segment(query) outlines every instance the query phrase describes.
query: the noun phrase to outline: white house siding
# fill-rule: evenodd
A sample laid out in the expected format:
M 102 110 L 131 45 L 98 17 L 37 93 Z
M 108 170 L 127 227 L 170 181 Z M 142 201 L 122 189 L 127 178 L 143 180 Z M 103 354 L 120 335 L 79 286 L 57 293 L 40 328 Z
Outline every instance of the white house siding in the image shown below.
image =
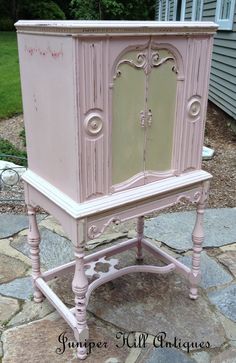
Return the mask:
M 211 72 L 210 76 L 209 99 L 218 106 L 235 119 L 236 119 L 236 7 L 235 7 L 233 31 L 222 30 L 218 30 L 214 38 Z M 216 0 L 204 0 L 202 21 L 215 21 L 216 4 Z
M 209 91 L 209 99 L 218 106 L 235 119 L 236 119 L 236 5 L 235 7 L 233 31 L 222 30 L 218 30 L 214 38 L 214 42 L 212 60 Z M 204 0 L 202 19 L 202 21 L 215 21 L 216 5 L 216 0 Z M 193 1 L 191 0 L 186 0 L 185 20 L 191 20 L 192 7 Z

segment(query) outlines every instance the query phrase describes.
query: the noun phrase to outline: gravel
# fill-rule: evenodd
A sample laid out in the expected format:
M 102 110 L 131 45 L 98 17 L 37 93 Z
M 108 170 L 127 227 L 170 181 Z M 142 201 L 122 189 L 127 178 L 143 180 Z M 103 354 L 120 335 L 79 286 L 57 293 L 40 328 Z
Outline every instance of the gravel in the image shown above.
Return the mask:
M 232 119 L 222 111 L 211 103 L 209 103 L 207 115 L 204 145 L 214 149 L 215 153 L 212 159 L 203 161 L 203 169 L 209 172 L 213 175 L 208 202 L 208 208 L 236 207 L 236 136 L 230 128 L 230 122 Z M 0 213 L 25 213 L 25 206 L 23 201 L 19 202 L 14 201 L 14 199 L 23 199 L 23 183 L 21 182 L 13 188 L 8 188 L 0 189 Z M 19 136 L 20 131 L 23 130 L 23 116 L 19 115 L 10 119 L 0 120 L 0 132 L 1 138 L 7 139 L 20 149 L 25 150 L 22 140 Z M 162 212 L 174 212 L 184 210 L 192 210 L 194 207 L 191 203 L 185 202 L 166 209 Z M 39 213 L 43 213 L 43 209 L 39 209 Z M 9 198 L 10 202 L 2 201 Z

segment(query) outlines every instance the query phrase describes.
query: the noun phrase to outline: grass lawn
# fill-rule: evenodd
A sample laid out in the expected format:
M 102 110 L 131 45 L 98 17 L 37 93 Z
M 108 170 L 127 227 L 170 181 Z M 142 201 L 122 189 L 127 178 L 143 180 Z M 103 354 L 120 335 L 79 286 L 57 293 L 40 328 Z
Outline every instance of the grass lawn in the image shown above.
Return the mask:
M 22 112 L 21 91 L 20 86 L 20 82 L 19 67 L 16 34 L 15 32 L 0 32 L 0 119 L 10 117 L 14 115 Z

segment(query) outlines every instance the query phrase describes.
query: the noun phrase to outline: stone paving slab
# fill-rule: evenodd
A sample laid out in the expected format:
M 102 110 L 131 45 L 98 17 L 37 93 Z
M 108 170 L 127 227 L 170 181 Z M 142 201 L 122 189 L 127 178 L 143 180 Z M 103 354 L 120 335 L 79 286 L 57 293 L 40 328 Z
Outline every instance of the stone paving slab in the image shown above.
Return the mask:
M 217 311 L 217 315 L 218 315 L 221 322 L 225 330 L 226 336 L 230 341 L 230 344 L 236 346 L 236 324 L 231 320 L 224 315 L 219 311 Z
M 11 282 L 0 285 L 0 294 L 7 296 L 14 297 L 18 299 L 24 299 L 22 300 L 30 299 L 30 298 L 33 294 L 32 282 L 32 278 L 30 277 L 22 277 L 24 278 L 19 278 L 12 281 Z
M 134 273 L 119 278 L 103 285 L 92 294 L 89 302 L 88 309 L 99 318 L 114 325 L 118 326 L 122 329 L 128 331 L 140 331 L 155 335 L 161 331 L 166 332 L 168 338 L 172 340 L 176 337 L 189 341 L 204 341 L 209 340 L 213 347 L 219 347 L 225 340 L 223 327 L 215 313 L 210 309 L 208 301 L 201 296 L 195 302 L 188 297 L 189 291 L 187 281 L 174 273 L 166 275 L 159 275 L 144 273 Z M 54 283 L 54 290 L 62 299 L 67 305 L 74 305 L 74 298 L 71 288 L 72 275 L 63 278 Z M 123 267 L 132 263 L 135 254 L 130 251 L 116 256 L 120 258 L 120 266 Z M 148 263 L 157 264 L 156 259 L 150 255 L 146 255 L 143 263 Z
M 124 330 L 130 330 L 147 332 L 154 335 L 161 331 L 166 332 L 168 340 L 172 340 L 176 337 L 186 341 L 210 341 L 211 347 L 219 347 L 224 341 L 224 330 L 215 313 L 209 307 L 208 303 L 201 297 L 196 301 L 191 301 L 188 297 L 188 290 L 181 280 L 173 276 L 169 278 L 155 277 L 148 274 L 140 277 L 138 282 L 136 277 L 131 275 L 116 280 L 112 283 L 104 285 L 96 291 L 96 298 L 92 296 L 87 308 L 98 317 L 108 322 L 119 326 Z M 131 287 L 135 285 L 135 289 Z M 124 296 L 126 297 L 124 302 Z
M 71 261 L 74 260 L 74 251 L 72 242 L 65 238 L 60 236 L 53 232 L 47 229 L 42 227 L 40 230 L 41 237 L 40 248 L 40 253 L 41 263 L 47 270 L 52 268 Z M 27 256 L 29 256 L 29 247 L 27 241 L 27 239 L 24 235 L 13 241 L 10 245 Z
M 236 243 L 232 243 L 234 244 L 231 244 L 220 247 L 220 251 L 225 252 L 236 251 Z
M 142 359 L 143 360 L 138 360 L 137 363 L 196 363 L 196 360 L 192 358 L 186 354 L 175 348 L 158 348 L 152 347 Z
M 0 254 L 3 254 L 14 258 L 22 262 L 30 267 L 32 264 L 30 259 L 22 253 L 15 249 L 16 248 L 11 247 L 10 243 L 12 243 L 12 239 L 10 238 L 8 239 L 1 239 L 0 242 Z
M 218 256 L 217 257 L 218 260 L 230 270 L 234 277 L 236 277 L 236 251 L 226 251 L 226 252 Z
M 236 348 L 233 347 L 221 353 L 210 362 L 212 363 L 236 363 Z
M 93 313 L 94 317 L 88 312 L 91 336 L 94 341 L 108 339 L 109 343 L 109 349 L 96 349 L 85 362 L 92 363 L 143 363 L 162 362 L 181 363 L 234 363 L 236 336 L 235 294 L 236 286 L 232 281 L 232 277 L 226 268 L 230 270 L 233 276 L 235 258 L 231 252 L 236 251 L 236 243 L 227 242 L 222 245 L 220 249 L 210 249 L 216 252 L 209 257 L 204 251 L 202 260 L 203 278 L 203 288 L 217 287 L 217 290 L 211 291 L 208 296 L 211 301 L 220 310 L 215 310 L 209 302 L 204 291 L 200 288 L 200 296 L 197 301 L 193 301 L 188 298 L 188 284 L 186 280 L 174 273 L 166 275 L 142 274 L 131 274 L 115 280 L 100 287 L 91 296 L 88 309 Z M 17 279 L 1 285 L 0 291 L 4 296 L 0 296 L 0 308 L 2 300 L 5 306 L 7 329 L 3 334 L 4 348 L 4 357 L 2 363 L 25 362 L 44 363 L 59 362 L 77 362 L 74 349 L 69 349 L 62 355 L 56 355 L 55 350 L 57 346 L 59 332 L 67 331 L 69 340 L 74 341 L 73 333 L 63 319 L 59 318 L 57 313 L 50 314 L 54 309 L 46 299 L 41 305 L 27 299 L 31 298 L 33 291 L 30 277 L 21 278 L 17 275 Z M 209 353 L 202 351 L 193 351 L 189 354 L 175 349 L 155 349 L 149 344 L 147 348 L 118 349 L 116 345 L 117 341 L 115 337 L 117 329 L 121 331 L 142 331 L 154 335 L 161 331 L 166 332 L 169 342 L 176 337 L 184 341 L 210 341 L 212 348 L 225 349 L 222 353 L 215 354 L 218 350 Z M 41 243 L 44 268 L 50 268 L 69 261 L 67 252 L 71 251 L 70 260 L 74 258 L 72 245 L 57 225 L 48 216 L 48 221 L 45 225 L 43 220 L 40 228 L 44 236 Z M 8 255 L 14 262 L 17 257 L 27 270 L 29 261 L 25 231 L 22 230 L 9 246 L 9 240 L 5 239 L 0 240 L 0 263 L 3 258 L 1 253 Z M 71 289 L 73 273 L 50 283 L 58 294 L 67 305 L 74 306 L 74 296 Z M 122 237 L 130 234 L 134 235 L 135 221 L 126 226 L 111 226 L 107 230 L 107 235 L 115 235 L 121 233 Z M 120 259 L 119 267 L 135 264 L 135 252 L 129 252 L 114 256 Z M 145 264 L 161 265 L 156 259 L 147 253 L 144 260 Z M 102 244 L 111 242 L 105 234 L 98 245 L 90 245 L 96 250 L 101 250 Z M 19 311 L 19 302 L 11 297 L 26 300 Z M 64 250 L 62 259 L 60 253 L 52 255 L 54 250 L 60 251 Z M 184 256 L 184 263 L 190 263 L 191 257 Z M 161 245 L 163 249 L 174 248 L 171 244 L 165 244 L 169 247 Z M 232 284 L 226 288 L 219 287 L 223 283 Z M 4 276 L 14 273 L 5 271 Z M 15 272 L 16 266 L 9 262 Z M 191 249 L 192 245 L 190 237 L 191 247 L 179 251 Z M 196 218 L 194 212 L 193 225 Z M 130 226 L 132 230 L 131 234 L 128 230 Z M 42 319 L 29 323 L 28 322 L 37 319 Z M 160 242 L 152 241 L 156 243 L 160 246 Z M 4 303 L 5 298 L 9 303 Z M 52 242 L 54 247 L 50 249 Z M 180 256 L 174 253 L 175 257 Z
M 67 234 L 64 231 L 61 225 L 53 216 L 49 215 L 39 223 L 39 228 L 40 226 L 50 230 L 51 231 L 57 234 L 62 237 L 68 238 Z
M 110 243 L 117 240 L 117 239 L 126 237 L 127 235 L 127 233 L 121 232 L 118 232 L 114 233 L 107 233 L 98 238 L 91 240 L 87 241 L 86 246 L 86 250 L 91 250 L 99 246 Z
M 209 353 L 208 353 L 204 351 L 200 352 L 197 352 L 192 354 L 192 358 L 198 363 L 211 363 L 211 359 Z
M 10 298 L 8 297 L 0 296 L 0 325 L 4 325 L 2 324 L 5 323 L 18 311 L 20 307 L 18 301 L 15 299 Z
M 189 211 L 187 212 L 180 212 L 160 215 L 145 222 L 145 235 L 150 238 L 154 238 L 168 245 L 168 246 L 180 251 L 184 251 L 192 249 L 192 243 L 191 236 L 195 222 L 196 216 L 196 211 Z M 234 243 L 236 238 L 236 208 L 224 208 L 220 209 L 208 209 L 205 213 L 204 223 L 205 239 L 203 246 L 206 247 L 218 247 L 232 243 Z
M 0 284 L 10 281 L 24 275 L 29 267 L 21 261 L 19 260 L 3 254 L 0 254 L 0 267 L 1 265 L 0 274 Z
M 8 322 L 7 326 L 9 327 L 17 325 L 22 325 L 34 320 L 38 320 L 43 318 L 54 311 L 55 311 L 54 307 L 51 304 L 47 299 L 44 299 L 42 303 L 36 303 L 32 300 L 26 300 L 24 304 L 23 305 L 22 310 L 17 314 Z
M 225 271 L 223 267 L 218 264 L 213 258 L 211 258 L 203 251 L 201 254 L 201 269 L 202 275 L 201 286 L 204 288 L 209 288 L 214 286 L 218 286 L 223 284 L 231 282 L 233 278 L 229 273 Z M 179 258 L 179 260 L 189 267 L 191 267 L 192 260 L 192 256 L 184 256 Z
M 28 227 L 29 221 L 28 223 L 28 218 L 26 215 L 22 215 L 16 214 L 18 215 L 10 214 L 0 214 L 0 238 L 6 238 L 11 236 Z M 45 218 L 45 215 L 37 215 L 37 220 L 38 222 Z
M 65 339 L 71 342 L 75 342 L 74 336 L 72 331 L 64 321 L 63 319 L 57 317 L 50 319 L 50 316 L 44 319 L 5 331 L 2 338 L 3 342 L 4 356 L 2 363 L 11 363 L 15 362 L 20 363 L 30 362 L 37 363 L 78 363 L 76 356 L 76 352 L 74 348 L 69 348 L 67 343 L 64 354 L 58 354 L 55 352 L 62 353 L 63 349 L 63 344 L 59 342 L 59 335 L 64 334 Z M 125 347 L 121 349 L 117 349 L 116 331 L 102 325 L 90 316 L 88 325 L 90 330 L 90 341 L 97 342 L 106 342 L 108 347 L 94 348 L 86 360 L 86 363 L 110 363 L 108 362 L 124 363 L 129 353 L 129 349 Z M 62 335 L 60 339 L 62 340 Z
M 227 317 L 235 322 L 236 322 L 236 284 L 233 284 L 225 288 L 216 290 L 216 291 L 208 293 L 209 298 L 212 303 L 216 305 L 219 310 Z

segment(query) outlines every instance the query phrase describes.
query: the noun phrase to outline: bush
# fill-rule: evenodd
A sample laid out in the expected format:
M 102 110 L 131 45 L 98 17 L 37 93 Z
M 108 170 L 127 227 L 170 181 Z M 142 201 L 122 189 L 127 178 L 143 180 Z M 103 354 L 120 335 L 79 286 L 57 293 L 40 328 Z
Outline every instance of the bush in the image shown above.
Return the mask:
M 146 0 L 144 3 L 139 0 L 71 0 L 70 7 L 73 18 L 78 19 L 92 19 L 115 20 L 154 20 L 155 14 L 155 6 L 156 0 Z
M 9 17 L 3 17 L 5 18 L 0 18 L 0 31 L 10 31 L 14 30 L 14 21 Z
M 19 135 L 23 142 L 23 144 L 26 148 L 26 140 L 25 127 L 19 134 Z
M 12 143 L 5 139 L 0 138 L 0 159 L 3 160 L 15 163 L 16 164 L 24 166 L 27 166 L 27 153 L 24 151 L 22 151 L 15 147 Z M 8 155 L 12 155 L 10 156 L 4 156 L 1 154 Z M 19 156 L 19 160 L 18 158 Z
M 48 1 L 35 1 L 23 0 L 20 4 L 18 9 L 17 12 L 17 18 L 20 19 L 34 20 L 35 19 L 46 20 L 50 20 L 65 19 L 65 15 L 64 13 L 56 3 L 50 0 Z

